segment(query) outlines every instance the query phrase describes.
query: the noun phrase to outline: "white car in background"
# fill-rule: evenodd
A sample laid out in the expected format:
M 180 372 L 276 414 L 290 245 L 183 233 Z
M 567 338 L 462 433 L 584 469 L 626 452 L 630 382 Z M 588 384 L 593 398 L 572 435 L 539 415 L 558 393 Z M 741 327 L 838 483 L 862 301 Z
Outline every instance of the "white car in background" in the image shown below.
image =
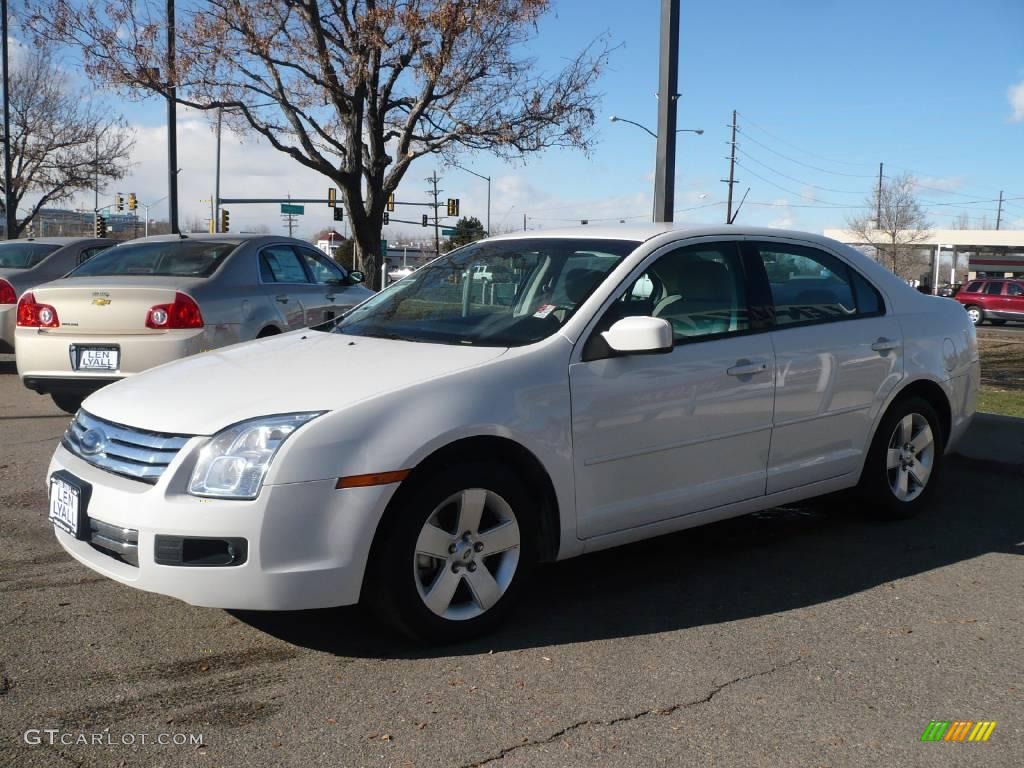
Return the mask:
M 504 236 L 481 241 L 440 257 L 321 330 L 307 329 L 182 360 L 116 383 L 87 398 L 49 466 L 50 516 L 61 544 L 81 563 L 122 583 L 204 606 L 239 609 L 303 609 L 367 602 L 402 631 L 428 641 L 455 641 L 486 629 L 505 616 L 533 566 L 843 489 L 857 489 L 869 510 L 889 518 L 910 516 L 928 505 L 948 451 L 970 423 L 980 379 L 975 331 L 956 302 L 922 295 L 852 248 L 811 234 L 744 227 L 605 229 L 583 229 Z M 480 265 L 501 280 L 500 303 L 472 286 Z

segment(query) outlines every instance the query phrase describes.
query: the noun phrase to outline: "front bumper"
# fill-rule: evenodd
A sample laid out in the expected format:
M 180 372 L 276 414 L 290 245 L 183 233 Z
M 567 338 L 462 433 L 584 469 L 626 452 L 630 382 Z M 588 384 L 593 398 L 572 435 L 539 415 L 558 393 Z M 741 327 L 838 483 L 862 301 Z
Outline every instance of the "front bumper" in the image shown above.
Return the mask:
M 152 333 L 114 335 L 56 332 L 32 328 L 16 328 L 14 332 L 17 368 L 22 380 L 28 388 L 44 393 L 59 391 L 73 391 L 87 393 L 119 379 L 174 360 L 198 353 L 210 347 L 205 329 L 175 330 Z M 111 371 L 77 371 L 72 368 L 70 345 L 86 345 L 117 346 L 120 352 L 118 369 Z
M 93 486 L 87 509 L 88 517 L 110 527 L 137 530 L 136 566 L 55 528 L 56 539 L 76 560 L 107 577 L 136 588 L 175 597 L 193 605 L 227 609 L 288 610 L 319 608 L 353 604 L 359 599 L 368 554 L 380 516 L 395 486 L 334 490 L 334 479 L 264 486 L 257 500 L 231 501 L 193 497 L 183 493 L 192 462 L 188 457 L 204 438 L 194 438 L 154 486 L 114 475 L 84 462 L 61 446 L 54 455 L 47 477 L 62 469 Z M 156 552 L 156 536 L 199 537 L 245 539 L 247 554 L 242 564 L 216 567 L 158 564 Z

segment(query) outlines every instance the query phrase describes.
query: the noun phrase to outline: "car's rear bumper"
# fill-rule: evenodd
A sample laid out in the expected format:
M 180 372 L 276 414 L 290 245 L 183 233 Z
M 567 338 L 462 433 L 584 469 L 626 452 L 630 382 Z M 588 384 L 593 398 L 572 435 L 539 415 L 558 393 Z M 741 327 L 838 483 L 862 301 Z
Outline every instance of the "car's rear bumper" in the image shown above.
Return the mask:
M 41 392 L 60 390 L 94 391 L 108 383 L 162 364 L 200 352 L 210 347 L 205 329 L 177 330 L 151 334 L 116 335 L 57 333 L 31 328 L 16 328 L 15 333 L 17 369 L 26 386 Z M 119 367 L 115 370 L 78 371 L 73 368 L 70 350 L 72 345 L 116 346 L 119 351 Z
M 105 533 L 125 531 L 125 541 L 137 541 L 130 558 L 124 558 L 92 541 L 82 540 L 55 528 L 56 539 L 79 563 L 128 586 L 173 597 L 194 605 L 229 609 L 296 610 L 353 604 L 358 601 L 368 554 L 384 504 L 392 491 L 389 486 L 336 490 L 334 479 L 266 486 L 254 501 L 202 499 L 183 493 L 184 467 L 172 465 L 155 486 L 107 473 L 59 447 L 51 462 L 47 477 L 62 469 L 92 486 L 86 514 Z M 169 565 L 158 562 L 157 537 L 180 538 L 243 541 L 244 561 L 233 565 Z

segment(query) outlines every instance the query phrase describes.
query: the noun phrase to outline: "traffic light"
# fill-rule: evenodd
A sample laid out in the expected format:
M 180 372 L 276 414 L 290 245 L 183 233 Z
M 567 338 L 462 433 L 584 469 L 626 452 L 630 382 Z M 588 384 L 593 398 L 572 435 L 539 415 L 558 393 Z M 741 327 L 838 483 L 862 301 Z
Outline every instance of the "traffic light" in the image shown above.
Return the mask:
M 116 210 L 120 212 L 124 210 L 124 196 L 120 193 L 116 193 L 116 199 L 115 197 L 116 205 Z
M 344 209 L 341 207 L 335 207 L 333 213 L 333 219 L 336 221 L 342 221 L 343 219 Z
M 424 227 L 428 227 L 429 223 L 429 218 L 428 214 L 423 214 L 422 217 L 422 226 Z
M 395 212 L 395 193 L 390 193 L 386 207 L 388 212 Z
M 107 224 L 105 218 L 101 215 L 97 215 L 95 223 L 95 236 L 99 238 L 105 238 L 107 234 Z
M 388 212 L 384 212 L 383 217 L 383 224 L 385 225 L 389 225 L 389 221 L 390 217 Z
M 133 192 L 128 194 L 128 209 L 131 211 L 136 211 L 138 206 L 137 195 Z
M 328 190 L 328 206 L 332 208 L 336 208 L 337 198 L 337 192 L 336 188 L 330 187 Z
M 220 231 L 225 233 L 230 231 L 230 214 L 228 210 L 222 208 L 220 211 Z
M 459 216 L 459 199 L 455 199 L 449 198 L 447 201 L 447 216 Z

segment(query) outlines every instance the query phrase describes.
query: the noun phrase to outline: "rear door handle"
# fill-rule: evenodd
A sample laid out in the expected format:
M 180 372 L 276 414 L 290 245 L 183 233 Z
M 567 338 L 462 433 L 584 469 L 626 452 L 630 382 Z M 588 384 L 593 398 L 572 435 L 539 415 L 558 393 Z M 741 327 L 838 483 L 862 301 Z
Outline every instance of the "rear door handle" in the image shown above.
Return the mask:
M 279 295 L 275 297 L 278 302 L 283 304 L 287 304 L 289 301 L 289 297 L 285 295 Z
M 901 342 L 897 340 L 882 337 L 870 346 L 873 351 L 882 352 L 890 351 L 898 348 L 901 346 Z
M 751 360 L 738 360 L 735 365 L 727 369 L 727 374 L 731 376 L 749 376 L 764 372 L 768 370 L 768 361 L 763 359 Z

